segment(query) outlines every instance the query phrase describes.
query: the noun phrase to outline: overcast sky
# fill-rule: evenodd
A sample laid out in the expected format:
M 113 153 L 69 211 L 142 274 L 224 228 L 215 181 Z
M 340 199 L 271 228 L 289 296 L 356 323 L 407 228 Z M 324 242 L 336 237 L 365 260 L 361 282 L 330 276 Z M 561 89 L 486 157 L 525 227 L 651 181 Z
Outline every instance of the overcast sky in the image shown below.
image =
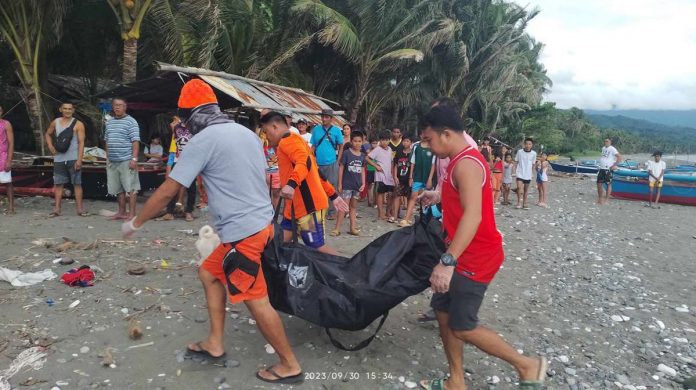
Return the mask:
M 545 44 L 542 60 L 554 85 L 546 100 L 555 101 L 559 108 L 577 107 L 599 109 L 611 109 L 613 105 L 621 109 L 696 109 L 696 0 L 514 0 L 520 4 L 531 8 L 538 7 L 542 12 L 531 22 L 528 31 L 538 40 Z

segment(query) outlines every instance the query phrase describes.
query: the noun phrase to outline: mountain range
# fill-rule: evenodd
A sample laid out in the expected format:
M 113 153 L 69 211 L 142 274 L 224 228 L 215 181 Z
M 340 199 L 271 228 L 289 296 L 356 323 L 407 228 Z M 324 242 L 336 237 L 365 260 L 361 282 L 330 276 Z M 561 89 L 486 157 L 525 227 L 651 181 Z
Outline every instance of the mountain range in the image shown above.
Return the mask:
M 623 110 L 619 109 L 613 110 L 598 110 L 584 109 L 585 114 L 611 116 L 620 116 L 648 121 L 669 126 L 696 128 L 696 110 Z

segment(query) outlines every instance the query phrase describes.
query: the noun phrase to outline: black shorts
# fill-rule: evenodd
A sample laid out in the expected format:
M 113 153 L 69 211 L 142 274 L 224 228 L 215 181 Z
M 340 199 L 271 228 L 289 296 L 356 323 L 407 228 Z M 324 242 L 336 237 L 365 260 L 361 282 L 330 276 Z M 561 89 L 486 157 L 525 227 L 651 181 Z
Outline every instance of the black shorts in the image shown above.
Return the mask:
M 367 170 L 366 180 L 368 185 L 374 183 L 375 181 L 375 171 L 373 171 Z
M 527 180 L 518 178 L 517 180 L 518 182 L 522 182 L 524 184 L 530 184 L 531 182 L 531 180 Z
M 487 284 L 474 281 L 462 275 L 455 271 L 451 279 L 449 291 L 446 293 L 435 293 L 432 298 L 431 303 L 431 307 L 436 311 L 444 312 L 449 314 L 449 326 L 452 330 L 459 331 L 466 331 L 475 329 L 478 324 L 478 312 L 480 308 L 488 286 Z
M 613 174 L 611 170 L 607 169 L 600 169 L 597 176 L 597 183 L 601 183 L 600 184 L 604 183 L 609 184 L 612 182 Z
M 54 185 L 62 185 L 69 184 L 81 186 L 81 170 L 77 171 L 75 169 L 75 159 L 70 161 L 60 162 L 54 162 Z
M 379 194 L 390 193 L 394 191 L 394 186 L 392 185 L 386 185 L 385 183 L 381 182 L 377 182 L 377 193 Z

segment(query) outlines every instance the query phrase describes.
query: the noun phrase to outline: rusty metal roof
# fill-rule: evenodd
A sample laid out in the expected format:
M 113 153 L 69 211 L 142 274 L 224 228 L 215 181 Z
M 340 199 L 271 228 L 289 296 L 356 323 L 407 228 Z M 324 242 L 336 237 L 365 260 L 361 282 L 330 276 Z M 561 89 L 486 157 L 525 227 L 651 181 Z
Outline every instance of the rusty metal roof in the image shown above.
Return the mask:
M 240 102 L 242 106 L 260 111 L 264 109 L 279 110 L 293 113 L 293 121 L 303 119 L 310 123 L 321 123 L 321 110 L 334 110 L 327 102 L 337 107 L 339 104 L 300 89 L 282 86 L 226 73 L 197 68 L 176 66 L 162 63 L 157 63 L 158 69 L 162 72 L 175 72 L 190 75 L 196 75 L 208 83 L 214 88 Z M 332 118 L 335 124 L 341 125 L 347 122 L 342 116 L 343 111 L 334 111 L 336 115 Z

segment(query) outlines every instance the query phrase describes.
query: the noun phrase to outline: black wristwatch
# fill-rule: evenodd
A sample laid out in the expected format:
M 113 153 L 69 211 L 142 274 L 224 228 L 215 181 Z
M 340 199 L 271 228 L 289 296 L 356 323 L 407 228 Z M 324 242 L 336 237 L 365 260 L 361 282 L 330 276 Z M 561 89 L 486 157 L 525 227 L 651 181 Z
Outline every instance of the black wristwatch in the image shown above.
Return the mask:
M 457 262 L 457 260 L 452 254 L 446 252 L 441 256 L 440 261 L 441 265 L 449 266 L 456 266 Z

